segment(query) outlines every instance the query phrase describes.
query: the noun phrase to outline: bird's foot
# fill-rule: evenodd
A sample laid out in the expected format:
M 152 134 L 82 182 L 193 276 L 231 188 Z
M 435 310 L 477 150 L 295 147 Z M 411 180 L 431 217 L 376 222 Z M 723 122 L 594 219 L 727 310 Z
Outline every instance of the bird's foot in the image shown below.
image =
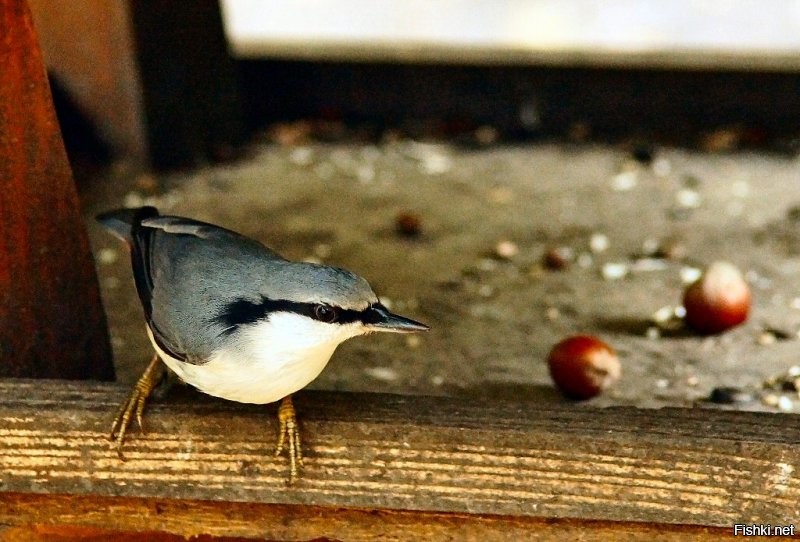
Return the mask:
M 155 355 L 135 385 L 126 401 L 122 404 L 113 421 L 109 440 L 116 441 L 117 445 L 117 452 L 120 458 L 124 460 L 122 453 L 123 440 L 134 417 L 134 415 L 141 432 L 144 433 L 144 428 L 142 418 L 147 400 L 163 376 L 163 368 L 158 356 Z
M 295 482 L 299 473 L 299 469 L 303 464 L 302 451 L 300 433 L 295 410 L 290 395 L 282 399 L 278 410 L 279 432 L 277 444 L 275 452 L 275 456 L 279 456 L 285 447 L 289 457 L 290 467 L 290 475 L 289 484 Z

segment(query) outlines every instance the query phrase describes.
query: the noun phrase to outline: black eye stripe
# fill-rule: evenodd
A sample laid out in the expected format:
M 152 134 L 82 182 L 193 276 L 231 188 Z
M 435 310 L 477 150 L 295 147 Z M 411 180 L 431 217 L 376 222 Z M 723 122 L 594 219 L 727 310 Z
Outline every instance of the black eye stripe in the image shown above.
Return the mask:
M 244 299 L 239 299 L 224 306 L 214 321 L 224 327 L 223 334 L 232 334 L 241 326 L 251 324 L 263 319 L 268 319 L 271 313 L 282 312 L 289 312 L 307 317 L 318 321 L 333 322 L 344 324 L 360 321 L 370 323 L 373 312 L 370 306 L 362 311 L 312 303 L 296 302 L 284 300 L 275 300 L 267 298 L 262 298 L 261 302 L 255 302 Z M 333 320 L 321 317 L 320 312 L 321 306 L 333 312 Z

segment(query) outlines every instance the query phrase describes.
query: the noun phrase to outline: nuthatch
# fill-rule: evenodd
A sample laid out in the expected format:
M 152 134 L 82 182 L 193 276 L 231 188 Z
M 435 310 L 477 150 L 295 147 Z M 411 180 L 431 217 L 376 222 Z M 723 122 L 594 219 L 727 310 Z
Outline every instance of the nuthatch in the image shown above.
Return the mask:
M 148 334 L 156 354 L 113 421 L 111 436 L 120 449 L 134 415 L 141 427 L 145 403 L 163 373 L 159 359 L 182 380 L 209 395 L 244 403 L 266 404 L 280 400 L 279 417 L 280 426 L 276 456 L 286 447 L 290 462 L 290 481 L 295 479 L 302 461 L 300 433 L 290 395 L 309 384 L 323 370 L 337 346 L 347 339 L 375 331 L 403 333 L 426 331 L 429 326 L 389 312 L 364 278 L 346 270 L 318 264 L 289 261 L 258 242 L 227 229 L 186 218 L 160 215 L 154 207 L 111 211 L 98 216 L 98 221 L 127 243 L 130 248 L 135 285 L 144 310 Z

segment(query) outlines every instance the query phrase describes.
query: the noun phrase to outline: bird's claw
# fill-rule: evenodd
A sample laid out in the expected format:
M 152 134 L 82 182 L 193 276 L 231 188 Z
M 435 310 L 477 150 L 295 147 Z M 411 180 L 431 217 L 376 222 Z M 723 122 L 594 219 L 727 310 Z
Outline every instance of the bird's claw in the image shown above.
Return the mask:
M 290 484 L 296 481 L 300 468 L 303 464 L 302 450 L 300 433 L 295 410 L 292 401 L 291 396 L 286 396 L 281 402 L 278 410 L 279 430 L 278 439 L 274 456 L 279 456 L 285 447 L 289 457 L 290 467 Z
M 113 420 L 109 438 L 117 443 L 117 452 L 119 457 L 124 460 L 122 449 L 125 436 L 134 416 L 141 432 L 144 434 L 143 415 L 147 400 L 163 374 L 159 371 L 160 361 L 157 355 L 155 355 L 137 382 L 127 399 L 121 406 Z

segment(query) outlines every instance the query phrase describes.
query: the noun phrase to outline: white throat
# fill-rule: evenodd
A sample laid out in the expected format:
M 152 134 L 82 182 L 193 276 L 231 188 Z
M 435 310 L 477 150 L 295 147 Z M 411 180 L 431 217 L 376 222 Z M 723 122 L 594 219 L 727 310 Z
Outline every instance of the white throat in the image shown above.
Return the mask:
M 169 357 L 150 339 L 165 364 L 187 383 L 208 394 L 237 402 L 262 404 L 276 401 L 305 387 L 319 375 L 340 343 L 366 331 L 360 324 L 327 324 L 289 312 L 278 312 L 270 315 L 269 319 L 244 327 L 238 331 L 210 356 L 209 361 L 201 365 L 192 365 Z

